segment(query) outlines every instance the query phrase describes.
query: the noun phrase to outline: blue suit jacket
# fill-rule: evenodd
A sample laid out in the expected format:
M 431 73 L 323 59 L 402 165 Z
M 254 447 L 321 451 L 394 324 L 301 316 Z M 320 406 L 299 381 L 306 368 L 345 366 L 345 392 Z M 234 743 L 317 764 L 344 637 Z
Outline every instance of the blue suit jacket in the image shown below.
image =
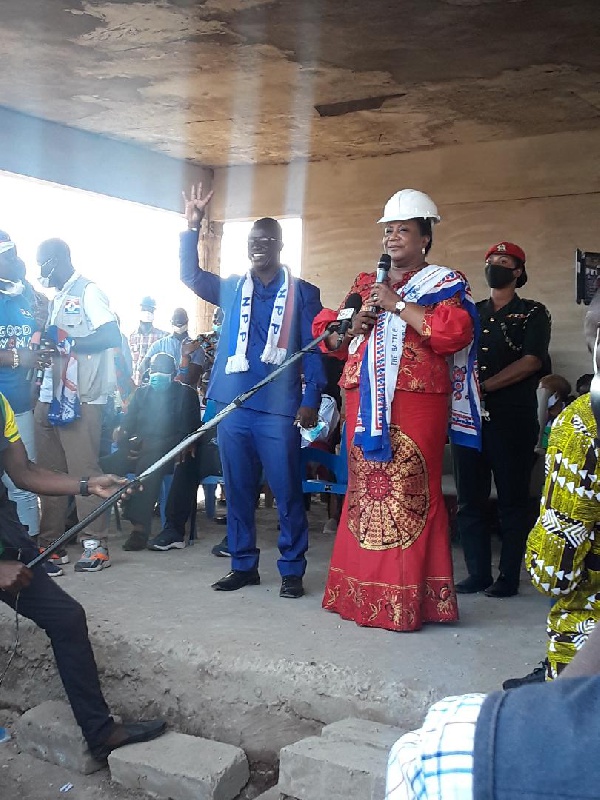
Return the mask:
M 270 374 L 276 367 L 259 360 L 265 346 L 275 297 L 283 282 L 283 270 L 266 287 L 254 277 L 254 293 L 246 354 L 249 364 L 248 372 L 226 374 L 225 369 L 229 351 L 231 309 L 237 301 L 236 288 L 241 276 L 234 276 L 224 279 L 199 267 L 198 254 L 198 231 L 187 231 L 181 234 L 180 255 L 181 279 L 194 293 L 212 304 L 222 308 L 224 317 L 215 360 L 207 393 L 209 399 L 226 404 Z M 308 354 L 248 400 L 244 406 L 256 410 L 294 418 L 300 405 L 318 409 L 326 379 L 321 354 L 316 351 Z M 312 321 L 322 308 L 319 289 L 306 281 L 295 279 L 295 304 L 288 349 L 288 356 L 300 349 L 312 340 Z M 301 375 L 305 375 L 305 389 L 302 397 Z

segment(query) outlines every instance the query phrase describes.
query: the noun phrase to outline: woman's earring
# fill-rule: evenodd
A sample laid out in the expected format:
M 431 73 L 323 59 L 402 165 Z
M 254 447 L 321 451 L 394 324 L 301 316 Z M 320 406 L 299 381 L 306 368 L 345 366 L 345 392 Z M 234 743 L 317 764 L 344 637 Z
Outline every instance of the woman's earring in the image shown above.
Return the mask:
M 423 256 L 426 254 L 426 248 L 424 247 L 422 247 L 421 252 Z

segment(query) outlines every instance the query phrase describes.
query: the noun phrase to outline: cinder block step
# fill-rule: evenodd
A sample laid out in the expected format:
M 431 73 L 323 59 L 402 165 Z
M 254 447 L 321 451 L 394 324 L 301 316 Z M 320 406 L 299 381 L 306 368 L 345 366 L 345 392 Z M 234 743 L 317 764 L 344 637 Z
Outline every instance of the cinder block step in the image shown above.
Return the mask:
M 234 746 L 194 736 L 171 732 L 151 742 L 130 745 L 113 751 L 108 760 L 112 780 L 130 789 L 140 789 L 165 800 L 232 800 L 241 790 L 249 779 L 249 768 L 244 751 Z
M 281 749 L 278 790 L 283 794 L 302 800 L 347 800 L 380 800 L 385 794 L 385 781 L 388 753 L 387 749 L 357 742 L 340 740 L 326 736 L 307 738 Z
M 331 739 L 369 745 L 385 750 L 389 753 L 393 744 L 407 731 L 401 728 L 358 718 L 348 718 L 325 726 L 321 732 L 321 736 Z
M 256 797 L 255 800 L 279 800 L 282 796 L 279 790 L 278 786 L 275 786 Z
M 17 722 L 14 729 L 19 749 L 36 757 L 83 774 L 89 774 L 103 768 L 104 764 L 98 762 L 92 758 L 85 740 L 68 704 L 60 701 L 47 701 L 26 712 Z

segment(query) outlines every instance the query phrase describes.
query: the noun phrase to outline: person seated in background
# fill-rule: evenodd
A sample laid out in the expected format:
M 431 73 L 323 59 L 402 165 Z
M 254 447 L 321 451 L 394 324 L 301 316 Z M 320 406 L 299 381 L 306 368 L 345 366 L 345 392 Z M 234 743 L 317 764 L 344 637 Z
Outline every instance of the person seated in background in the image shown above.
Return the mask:
M 172 356 L 165 353 L 156 353 L 150 363 L 148 385 L 139 387 L 134 394 L 118 435 L 119 447 L 114 453 L 101 459 L 101 465 L 104 471 L 140 474 L 200 425 L 200 409 L 197 393 L 190 387 L 174 381 L 176 366 Z M 125 550 L 140 550 L 145 548 L 150 535 L 153 509 L 159 494 L 162 479 L 173 470 L 173 461 L 150 475 L 143 485 L 143 491 L 129 496 L 124 503 L 124 513 L 134 526 L 123 546 Z
M 222 468 L 216 438 L 216 430 L 204 436 L 196 442 L 194 454 L 176 466 L 165 506 L 165 524 L 159 534 L 148 542 L 148 549 L 154 551 L 163 551 L 185 548 L 185 525 L 191 513 L 196 513 L 196 503 L 199 484 L 208 476 L 222 476 Z M 228 546 L 226 538 L 212 549 L 213 555 L 230 555 L 217 551 Z M 209 422 L 205 415 L 204 421 Z M 215 517 L 213 521 L 220 522 Z M 225 522 L 225 518 L 219 518 Z
M 515 692 L 495 692 L 489 695 L 476 693 L 446 698 L 430 707 L 421 729 L 403 735 L 392 747 L 388 762 L 385 800 L 540 800 L 591 799 L 600 797 L 600 762 L 592 756 L 600 736 L 600 626 L 561 675 L 559 680 L 536 686 L 526 686 Z

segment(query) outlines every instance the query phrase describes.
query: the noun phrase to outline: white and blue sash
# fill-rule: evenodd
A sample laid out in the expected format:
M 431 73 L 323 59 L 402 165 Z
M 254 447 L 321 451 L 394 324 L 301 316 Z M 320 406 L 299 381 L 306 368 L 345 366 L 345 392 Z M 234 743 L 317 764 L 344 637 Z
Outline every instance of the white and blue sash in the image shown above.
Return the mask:
M 391 461 L 392 455 L 389 428 L 393 401 L 404 343 L 406 324 L 397 314 L 381 311 L 369 338 L 361 366 L 359 390 L 359 407 L 354 443 L 362 448 L 365 459 L 384 462 Z M 434 305 L 458 294 L 464 307 L 473 319 L 474 339 L 470 344 L 450 358 L 452 393 L 452 407 L 449 436 L 454 443 L 481 449 L 481 407 L 475 369 L 479 323 L 478 313 L 468 285 L 463 276 L 445 267 L 430 265 L 416 273 L 398 292 L 403 300 L 426 306 Z

